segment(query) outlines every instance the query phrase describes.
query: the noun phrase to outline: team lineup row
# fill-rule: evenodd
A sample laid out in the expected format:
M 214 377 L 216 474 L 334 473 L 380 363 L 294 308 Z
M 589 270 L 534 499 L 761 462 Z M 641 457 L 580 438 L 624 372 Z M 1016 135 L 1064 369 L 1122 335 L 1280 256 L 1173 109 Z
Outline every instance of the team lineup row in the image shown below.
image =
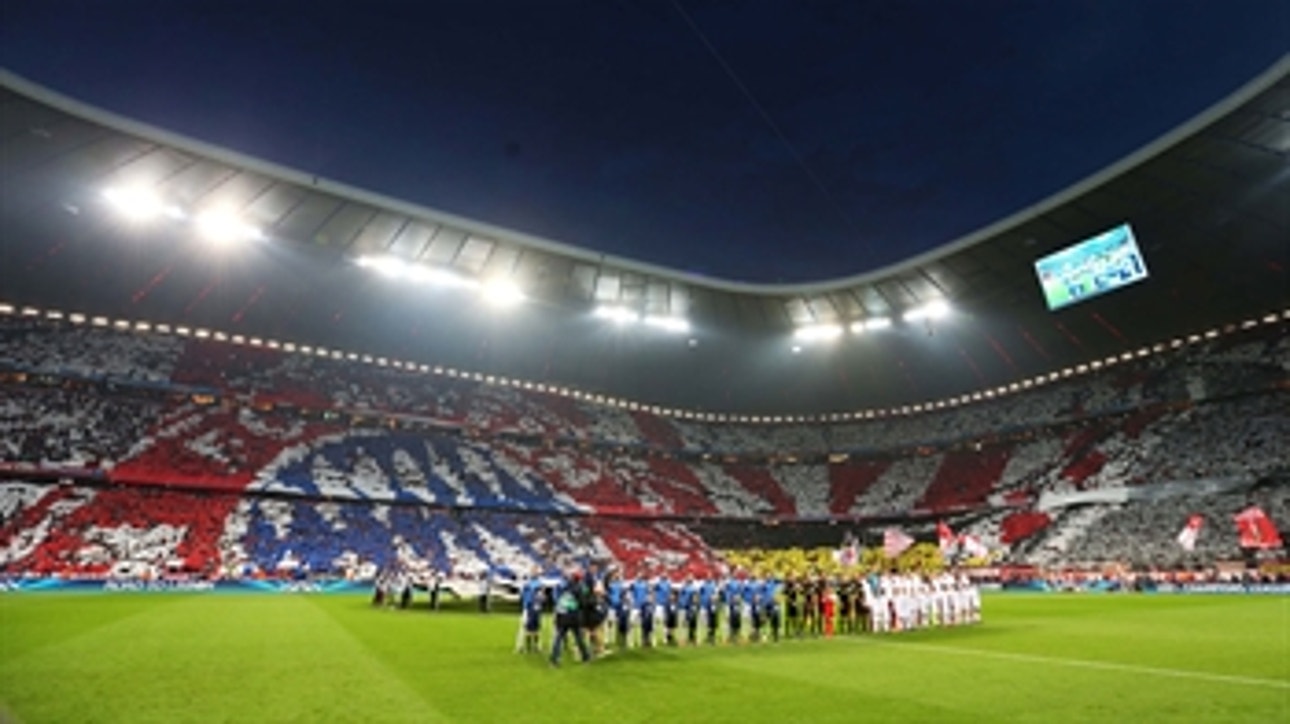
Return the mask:
M 584 662 L 618 649 L 749 643 L 777 642 L 783 637 L 824 636 L 869 632 L 880 633 L 975 623 L 981 620 L 980 590 L 964 576 L 946 572 L 934 575 L 879 574 L 831 579 L 820 577 L 783 580 L 732 577 L 723 580 L 689 578 L 677 585 L 665 578 L 624 580 L 611 575 L 602 580 L 576 570 L 554 585 L 533 577 L 520 588 L 521 615 L 515 650 L 531 653 L 542 651 L 542 629 L 549 628 L 552 664 L 557 666 L 568 637 L 572 637 Z M 543 626 L 548 600 L 553 614 L 550 627 Z

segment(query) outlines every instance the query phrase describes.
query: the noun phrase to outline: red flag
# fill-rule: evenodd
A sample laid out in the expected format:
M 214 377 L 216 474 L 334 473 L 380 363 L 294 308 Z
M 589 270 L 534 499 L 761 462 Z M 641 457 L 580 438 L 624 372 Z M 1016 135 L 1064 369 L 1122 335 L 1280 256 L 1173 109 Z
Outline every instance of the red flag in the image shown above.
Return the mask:
M 1188 519 L 1185 525 L 1176 538 L 1180 546 L 1185 550 L 1190 552 L 1194 550 L 1197 539 L 1204 522 L 1204 517 L 1198 514 L 1193 514 Z
M 943 521 L 938 521 L 936 528 L 939 546 L 942 556 L 947 557 L 951 555 L 956 542 L 955 536 L 951 528 Z
M 1251 506 L 1234 517 L 1240 537 L 1240 547 L 1245 548 L 1274 549 L 1282 547 L 1282 541 L 1278 532 L 1272 522 L 1263 510 L 1257 506 Z
M 884 555 L 888 558 L 896 558 L 915 543 L 914 539 L 897 528 L 887 528 L 884 532 Z

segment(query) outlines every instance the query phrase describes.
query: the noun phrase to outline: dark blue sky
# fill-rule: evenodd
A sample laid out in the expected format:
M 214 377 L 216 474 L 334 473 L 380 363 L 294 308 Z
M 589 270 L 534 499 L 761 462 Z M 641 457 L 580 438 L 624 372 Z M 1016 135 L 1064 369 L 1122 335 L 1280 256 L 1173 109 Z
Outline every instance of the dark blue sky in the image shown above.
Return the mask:
M 343 3 L 9 0 L 0 16 L 0 64 L 36 82 L 119 113 L 318 175 L 481 220 L 606 252 L 717 276 L 756 281 L 802 281 L 867 271 L 947 242 L 1060 190 L 1176 126 L 1235 89 L 1290 50 L 1290 4 L 1280 0 L 1091 2 L 964 0 L 878 2 L 600 1 Z

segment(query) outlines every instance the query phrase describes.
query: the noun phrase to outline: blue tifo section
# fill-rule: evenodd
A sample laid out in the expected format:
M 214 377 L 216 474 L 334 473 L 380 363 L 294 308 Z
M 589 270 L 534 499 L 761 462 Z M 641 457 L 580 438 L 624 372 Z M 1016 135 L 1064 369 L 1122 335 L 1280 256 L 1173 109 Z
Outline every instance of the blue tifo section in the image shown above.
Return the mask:
M 297 593 L 342 593 L 371 592 L 372 584 L 338 580 L 300 581 L 245 580 L 199 581 L 169 580 L 72 580 L 50 579 L 2 579 L 0 583 L 0 592 L 208 592 Z
M 326 438 L 292 454 L 285 461 L 259 475 L 254 488 L 297 493 L 308 496 L 371 501 L 423 503 L 481 508 L 500 508 L 550 512 L 571 512 L 577 509 L 546 482 L 533 473 L 516 473 L 522 466 L 506 466 L 499 458 L 505 452 L 458 438 L 392 432 L 347 435 L 342 438 Z
M 479 566 L 503 577 L 519 577 L 535 571 L 551 572 L 556 560 L 576 559 L 584 534 L 572 520 L 482 510 L 447 511 L 425 507 L 341 502 L 321 504 L 310 501 L 262 500 L 251 502 L 247 510 L 247 530 L 241 541 L 249 559 L 271 568 L 277 562 L 292 558 L 300 569 L 316 572 L 336 571 L 341 557 L 355 558 L 382 568 L 395 564 L 399 548 L 438 571 L 453 571 L 465 560 L 479 561 Z M 534 546 L 540 540 L 541 552 Z

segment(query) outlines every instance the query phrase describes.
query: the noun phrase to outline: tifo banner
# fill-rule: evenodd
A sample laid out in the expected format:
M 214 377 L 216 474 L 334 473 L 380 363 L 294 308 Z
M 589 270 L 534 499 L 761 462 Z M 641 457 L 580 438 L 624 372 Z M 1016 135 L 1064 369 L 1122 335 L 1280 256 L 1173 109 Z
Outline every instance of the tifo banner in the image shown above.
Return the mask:
M 1249 487 L 1258 481 L 1249 475 L 1219 478 L 1205 478 L 1127 487 L 1114 487 L 1068 492 L 1045 492 L 1040 495 L 1036 507 L 1040 510 L 1050 510 L 1078 504 L 1120 504 L 1131 500 L 1139 501 L 1162 500 L 1182 496 L 1200 496 L 1216 495 Z

